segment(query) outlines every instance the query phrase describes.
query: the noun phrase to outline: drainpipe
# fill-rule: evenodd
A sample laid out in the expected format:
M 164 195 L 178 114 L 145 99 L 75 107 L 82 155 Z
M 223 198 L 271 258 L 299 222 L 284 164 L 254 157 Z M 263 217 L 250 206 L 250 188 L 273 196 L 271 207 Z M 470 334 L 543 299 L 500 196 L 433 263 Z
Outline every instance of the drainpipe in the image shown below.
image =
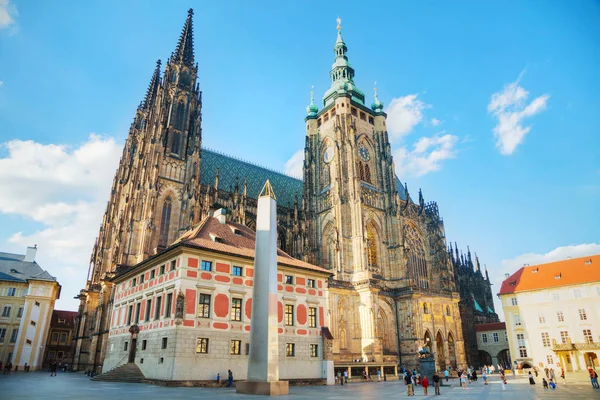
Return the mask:
M 402 365 L 401 348 L 400 332 L 399 327 L 398 308 L 397 299 L 394 299 L 395 310 L 396 316 L 396 325 L 397 339 L 398 357 L 399 363 L 397 363 L 401 366 Z

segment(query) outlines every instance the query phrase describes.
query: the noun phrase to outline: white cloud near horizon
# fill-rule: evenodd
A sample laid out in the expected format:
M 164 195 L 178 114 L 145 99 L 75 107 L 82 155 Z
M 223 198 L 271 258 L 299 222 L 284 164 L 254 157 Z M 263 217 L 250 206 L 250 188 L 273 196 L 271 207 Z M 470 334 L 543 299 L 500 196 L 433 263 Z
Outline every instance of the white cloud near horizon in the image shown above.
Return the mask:
M 0 0 L 0 29 L 5 29 L 16 26 L 16 18 L 18 15 L 18 11 L 15 5 L 9 0 Z
M 303 173 L 304 153 L 304 149 L 300 149 L 291 156 L 286 163 L 284 170 L 285 174 L 302 179 L 303 179 Z
M 529 92 L 519 85 L 523 72 L 515 82 L 507 84 L 502 91 L 492 94 L 487 109 L 489 114 L 493 115 L 498 121 L 493 130 L 497 147 L 503 155 L 511 155 L 515 150 L 518 145 L 522 143 L 525 137 L 531 131 L 531 126 L 523 126 L 523 120 L 533 116 L 541 112 L 546 108 L 547 102 L 550 97 L 548 94 L 544 94 L 527 103 L 527 99 Z
M 8 241 L 12 251 L 24 254 L 26 246 L 38 245 L 37 259 L 41 267 L 57 278 L 63 289 L 58 308 L 68 305 L 72 309 L 75 303 L 72 298 L 84 286 L 91 253 L 99 228 L 114 175 L 123 148 L 113 138 L 91 134 L 85 142 L 77 146 L 42 144 L 32 141 L 13 140 L 2 144 L 9 154 L 0 160 L 0 214 L 19 216 L 26 220 L 37 222 L 40 226 L 33 232 L 23 232 L 19 226 L 7 226 L 10 236 Z

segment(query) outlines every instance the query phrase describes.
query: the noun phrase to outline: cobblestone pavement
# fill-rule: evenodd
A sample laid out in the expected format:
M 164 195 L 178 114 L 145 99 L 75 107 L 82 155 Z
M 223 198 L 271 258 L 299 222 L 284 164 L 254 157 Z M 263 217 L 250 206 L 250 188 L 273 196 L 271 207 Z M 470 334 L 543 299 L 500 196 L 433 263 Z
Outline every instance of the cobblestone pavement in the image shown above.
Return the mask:
M 40 372 L 23 373 L 19 372 L 8 376 L 0 375 L 0 400 L 29 400 L 42 399 L 46 400 L 63 399 L 101 400 L 141 399 L 145 400 L 212 399 L 252 399 L 256 400 L 267 397 L 235 394 L 235 389 L 190 388 L 168 388 L 143 384 L 100 382 L 92 382 L 85 375 L 73 373 L 59 373 L 57 377 L 50 377 L 48 373 Z M 468 400 L 485 399 L 519 400 L 538 399 L 561 399 L 580 400 L 600 398 L 600 390 L 592 388 L 584 376 L 565 385 L 560 384 L 556 390 L 543 390 L 541 383 L 541 377 L 536 380 L 537 384 L 533 387 L 529 385 L 526 377 L 509 377 L 506 391 L 502 391 L 498 376 L 490 376 L 490 385 L 484 386 L 481 381 L 469 385 L 468 389 L 455 387 L 457 381 L 451 382 L 453 386 L 442 387 L 441 396 L 434 396 L 431 386 L 427 398 L 443 400 L 448 399 L 464 399 Z M 400 381 L 389 382 L 357 383 L 341 386 L 291 387 L 289 396 L 279 396 L 280 400 L 305 400 L 309 399 L 330 400 L 339 400 L 352 398 L 361 399 L 399 399 L 407 398 L 405 386 Z M 422 387 L 418 387 L 414 398 L 424 398 Z

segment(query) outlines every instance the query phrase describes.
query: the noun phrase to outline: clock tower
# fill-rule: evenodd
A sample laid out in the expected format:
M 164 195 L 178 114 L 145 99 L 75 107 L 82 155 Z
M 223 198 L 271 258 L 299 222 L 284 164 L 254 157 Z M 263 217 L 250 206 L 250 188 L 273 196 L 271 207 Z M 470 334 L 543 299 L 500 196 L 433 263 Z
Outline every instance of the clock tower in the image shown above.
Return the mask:
M 403 274 L 389 262 L 397 257 L 398 246 L 392 246 L 399 242 L 397 220 L 393 217 L 396 213 L 396 180 L 386 126 L 386 115 L 376 93 L 371 107 L 365 106 L 365 96 L 354 82 L 355 72 L 348 60 L 347 47 L 342 38 L 340 26 L 338 22 L 338 33 L 334 49 L 335 59 L 330 73 L 331 85 L 323 97 L 323 108 L 319 110 L 311 93 L 311 103 L 307 109 L 304 175 L 307 218 L 313 226 L 309 234 L 309 260 L 334 271 L 336 280 L 357 282 L 379 277 L 398 278 Z

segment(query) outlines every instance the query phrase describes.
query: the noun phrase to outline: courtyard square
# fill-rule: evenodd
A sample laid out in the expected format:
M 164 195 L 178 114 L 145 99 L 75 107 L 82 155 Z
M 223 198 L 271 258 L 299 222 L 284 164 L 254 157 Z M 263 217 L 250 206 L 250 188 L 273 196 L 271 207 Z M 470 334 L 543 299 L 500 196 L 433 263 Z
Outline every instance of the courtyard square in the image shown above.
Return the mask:
M 104 382 L 96 382 L 81 374 L 71 373 L 59 373 L 57 377 L 50 377 L 49 373 L 41 372 L 23 373 L 19 372 L 8 376 L 0 375 L 0 396 L 3 400 L 72 399 L 98 400 L 103 399 L 117 400 L 134 398 L 147 400 L 162 399 L 176 400 L 181 399 L 253 399 L 258 400 L 268 397 L 236 394 L 235 389 L 223 388 L 202 388 L 162 387 L 145 384 Z M 481 399 L 524 400 L 541 398 L 546 399 L 575 399 L 580 400 L 597 399 L 600 394 L 600 390 L 594 390 L 584 376 L 572 376 L 572 383 L 561 385 L 555 390 L 543 390 L 540 376 L 535 387 L 531 387 L 525 377 L 508 377 L 507 391 L 502 391 L 498 376 L 491 376 L 489 385 L 485 386 L 482 381 L 470 384 L 468 389 L 458 388 L 456 379 L 450 381 L 451 386 L 442 387 L 440 396 L 433 396 L 434 391 L 431 386 L 427 398 L 444 399 L 464 399 L 468 400 Z M 290 395 L 276 397 L 282 400 L 301 400 L 318 398 L 323 400 L 346 399 L 399 399 L 408 398 L 405 385 L 397 380 L 392 382 L 353 383 L 342 386 L 308 386 L 290 387 Z M 417 386 L 414 398 L 424 398 L 422 388 Z

